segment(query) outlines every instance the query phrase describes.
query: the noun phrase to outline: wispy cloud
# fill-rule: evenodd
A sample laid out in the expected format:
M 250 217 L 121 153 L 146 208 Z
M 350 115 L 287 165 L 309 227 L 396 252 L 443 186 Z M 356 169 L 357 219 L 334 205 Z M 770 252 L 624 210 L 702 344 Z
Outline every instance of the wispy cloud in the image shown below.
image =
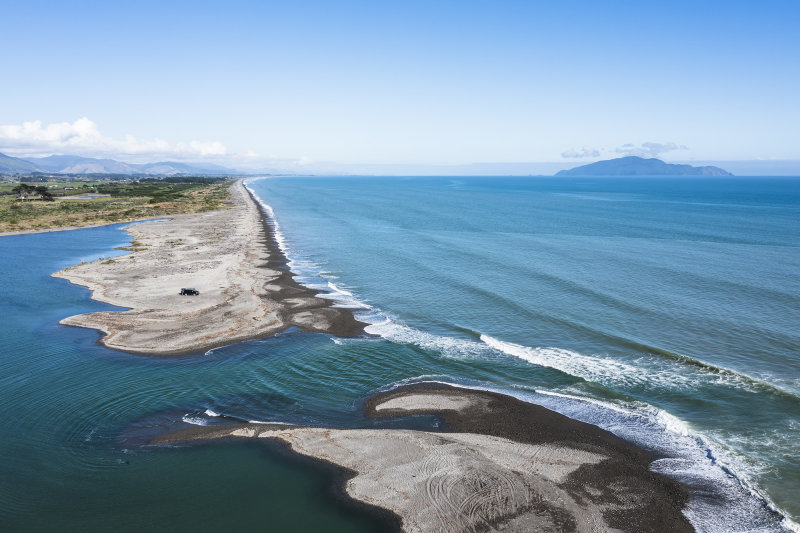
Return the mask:
M 578 158 L 596 158 L 600 157 L 601 153 L 598 149 L 585 146 L 580 149 L 569 149 L 561 153 L 561 157 L 571 159 Z
M 139 139 L 130 134 L 121 139 L 116 139 L 102 134 L 96 123 L 85 117 L 72 122 L 52 123 L 45 125 L 40 121 L 23 122 L 22 124 L 0 125 L 0 151 L 9 152 L 15 155 L 48 155 L 61 153 L 94 156 L 139 156 L 183 158 L 218 158 L 231 155 L 226 147 L 219 141 L 193 141 L 173 143 L 160 139 Z
M 689 148 L 684 145 L 679 145 L 673 142 L 660 143 L 652 142 L 645 142 L 638 146 L 631 144 L 625 144 L 615 149 L 615 153 L 627 156 L 655 157 L 663 153 L 678 150 L 686 150 Z

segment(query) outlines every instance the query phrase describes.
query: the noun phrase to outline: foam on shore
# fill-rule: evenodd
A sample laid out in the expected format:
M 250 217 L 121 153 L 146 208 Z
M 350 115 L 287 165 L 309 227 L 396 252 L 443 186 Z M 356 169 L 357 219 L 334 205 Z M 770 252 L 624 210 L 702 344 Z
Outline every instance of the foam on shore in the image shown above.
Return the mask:
M 647 471 L 651 458 L 641 450 L 594 426 L 564 417 L 547 409 L 500 394 L 483 391 L 467 391 L 442 385 L 419 384 L 380 393 L 366 400 L 366 415 L 375 418 L 405 417 L 411 414 L 440 413 L 449 429 L 447 433 L 396 428 L 346 429 L 243 424 L 209 427 L 192 427 L 155 438 L 154 444 L 233 437 L 278 439 L 289 445 L 293 451 L 335 464 L 349 472 L 343 489 L 355 499 L 390 510 L 402 519 L 403 528 L 412 531 L 457 531 L 503 529 L 508 531 L 551 530 L 595 531 L 612 529 L 629 532 L 665 527 L 671 531 L 692 531 L 681 511 L 687 499 L 686 491 L 675 482 Z M 613 492 L 602 489 L 614 485 Z
M 700 532 L 725 533 L 734 530 L 761 531 L 775 531 L 778 526 L 790 531 L 800 531 L 799 527 L 773 502 L 764 496 L 747 474 L 743 462 L 703 435 L 695 433 L 685 422 L 662 410 L 641 402 L 633 402 L 626 405 L 560 392 L 536 389 L 502 387 L 486 384 L 457 382 L 426 376 L 421 376 L 390 385 L 384 390 L 392 390 L 419 383 L 441 384 L 469 390 L 481 390 L 510 396 L 525 402 L 545 407 L 573 419 L 595 425 L 658 456 L 651 466 L 651 470 L 685 483 L 693 496 L 684 511 L 692 523 Z

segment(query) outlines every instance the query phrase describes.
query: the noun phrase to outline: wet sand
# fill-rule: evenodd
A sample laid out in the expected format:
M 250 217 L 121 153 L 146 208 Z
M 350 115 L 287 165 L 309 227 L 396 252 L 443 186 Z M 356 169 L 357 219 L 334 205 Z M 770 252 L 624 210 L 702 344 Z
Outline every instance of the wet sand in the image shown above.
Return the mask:
M 648 470 L 653 457 L 638 448 L 593 425 L 580 422 L 538 406 L 495 393 L 462 389 L 438 384 L 417 384 L 374 395 L 366 401 L 365 410 L 368 417 L 379 418 L 435 413 L 445 426 L 436 432 L 401 429 L 341 429 L 270 424 L 244 424 L 190 428 L 157 437 L 152 444 L 227 438 L 265 438 L 283 442 L 294 452 L 338 466 L 348 478 L 343 482 L 342 493 L 360 502 L 385 509 L 399 518 L 387 521 L 387 527 L 401 525 L 405 531 L 630 531 L 690 531 L 694 530 L 681 512 L 689 497 L 683 485 Z
M 364 324 L 355 320 L 351 311 L 332 307 L 332 301 L 316 297 L 318 293 L 295 282 L 286 264 L 286 259 L 275 241 L 271 221 L 244 186 L 241 180 L 231 186 L 233 207 L 229 209 L 202 213 L 172 216 L 169 221 L 133 225 L 126 229 L 134 240 L 131 254 L 74 266 L 52 274 L 91 289 L 93 299 L 129 309 L 124 311 L 108 311 L 71 316 L 62 320 L 61 324 L 98 329 L 105 334 L 99 341 L 109 348 L 136 353 L 161 356 L 194 353 L 246 340 L 267 337 L 292 327 L 342 336 L 356 336 L 363 333 Z M 198 289 L 200 296 L 181 296 L 178 291 L 185 287 Z

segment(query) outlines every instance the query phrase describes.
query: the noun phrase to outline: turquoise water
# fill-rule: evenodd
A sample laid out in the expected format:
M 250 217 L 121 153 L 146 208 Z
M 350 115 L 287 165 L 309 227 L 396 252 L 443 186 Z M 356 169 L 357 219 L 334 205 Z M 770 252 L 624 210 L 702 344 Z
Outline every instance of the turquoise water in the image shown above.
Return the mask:
M 57 325 L 60 317 L 109 307 L 88 299 L 88 291 L 47 275 L 70 264 L 109 254 L 128 239 L 117 227 L 0 238 L 0 266 L 3 270 L 0 381 L 0 522 L 18 528 L 102 530 L 178 523 L 187 529 L 217 524 L 251 528 L 268 520 L 295 530 L 381 530 L 376 519 L 329 496 L 332 473 L 269 448 L 233 443 L 187 448 L 142 448 L 144 438 L 158 429 L 239 419 L 363 427 L 379 424 L 361 416 L 362 400 L 373 391 L 407 382 L 433 380 L 506 392 L 601 426 L 649 448 L 660 457 L 652 468 L 685 481 L 695 491 L 687 515 L 705 531 L 796 529 L 770 509 L 778 509 L 798 521 L 800 513 L 800 287 L 800 179 L 313 178 L 274 178 L 250 181 L 250 186 L 275 213 L 282 243 L 301 282 L 321 289 L 369 323 L 370 338 L 338 339 L 316 334 L 291 333 L 180 358 L 157 359 L 114 352 L 97 345 L 97 332 Z M 432 427 L 436 421 L 421 418 L 413 423 Z

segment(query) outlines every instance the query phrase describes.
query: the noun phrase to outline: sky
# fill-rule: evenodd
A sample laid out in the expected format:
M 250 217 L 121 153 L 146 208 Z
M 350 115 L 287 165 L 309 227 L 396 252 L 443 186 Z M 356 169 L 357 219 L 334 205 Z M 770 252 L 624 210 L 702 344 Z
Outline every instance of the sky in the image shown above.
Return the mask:
M 137 161 L 160 159 L 206 161 L 240 166 L 338 164 L 462 165 L 479 162 L 561 162 L 569 166 L 625 155 L 640 155 L 672 161 L 800 160 L 800 36 L 800 1 L 753 2 L 437 1 L 147 2 L 5 2 L 0 85 L 0 152 L 12 155 L 74 154 Z

